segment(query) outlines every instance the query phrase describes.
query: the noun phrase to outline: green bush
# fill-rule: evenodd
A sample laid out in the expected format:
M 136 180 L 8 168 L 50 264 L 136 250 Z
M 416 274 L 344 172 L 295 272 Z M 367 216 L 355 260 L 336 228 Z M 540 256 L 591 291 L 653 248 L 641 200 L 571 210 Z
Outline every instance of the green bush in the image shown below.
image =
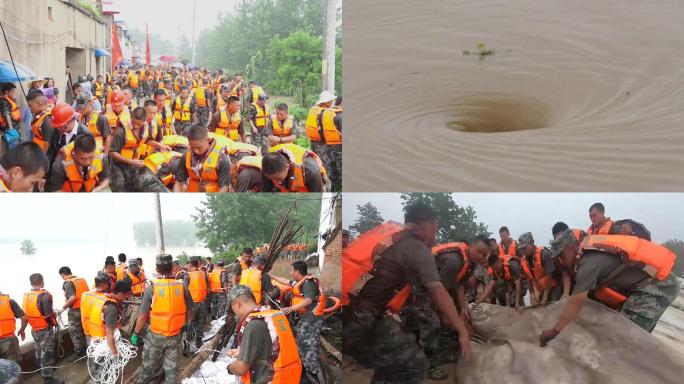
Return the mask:
M 293 116 L 296 121 L 300 123 L 303 126 L 308 114 L 308 110 L 303 106 L 299 105 L 291 105 L 293 106 L 289 106 L 289 113 Z
M 311 149 L 310 141 L 306 135 L 302 136 L 300 136 L 295 140 L 295 144 L 307 149 Z

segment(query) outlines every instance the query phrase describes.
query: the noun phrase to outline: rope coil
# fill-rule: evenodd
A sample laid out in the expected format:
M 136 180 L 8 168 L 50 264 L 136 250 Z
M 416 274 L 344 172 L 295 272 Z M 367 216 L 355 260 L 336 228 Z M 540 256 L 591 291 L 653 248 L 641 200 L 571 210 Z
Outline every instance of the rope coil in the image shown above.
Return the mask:
M 89 375 L 94 382 L 98 384 L 113 384 L 117 382 L 117 378 L 121 377 L 121 382 L 123 382 L 123 371 L 128 362 L 137 356 L 137 348 L 121 337 L 118 331 L 115 337 L 115 342 L 118 353 L 117 357 L 112 354 L 105 338 L 92 338 L 90 344 L 87 349 Z M 91 371 L 91 364 L 97 366 L 96 372 Z

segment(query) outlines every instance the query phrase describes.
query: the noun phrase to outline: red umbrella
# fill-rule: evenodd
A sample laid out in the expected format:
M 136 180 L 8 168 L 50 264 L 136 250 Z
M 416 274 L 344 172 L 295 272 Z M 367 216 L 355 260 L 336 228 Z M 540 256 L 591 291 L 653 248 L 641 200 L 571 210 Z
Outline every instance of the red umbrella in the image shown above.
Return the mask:
M 177 57 L 172 55 L 162 55 L 161 57 L 160 55 L 159 61 L 166 62 L 175 62 L 177 61 Z

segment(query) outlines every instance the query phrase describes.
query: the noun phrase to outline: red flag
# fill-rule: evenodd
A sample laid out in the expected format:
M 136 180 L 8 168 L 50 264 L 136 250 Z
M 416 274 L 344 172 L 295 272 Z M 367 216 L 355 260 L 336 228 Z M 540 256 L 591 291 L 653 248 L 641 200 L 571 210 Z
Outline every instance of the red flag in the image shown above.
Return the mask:
M 148 66 L 151 65 L 151 55 L 150 51 L 149 32 L 148 27 L 146 22 L 146 34 L 147 32 L 146 41 L 146 63 Z
M 123 60 L 123 56 L 118 37 L 117 32 L 116 25 L 112 23 L 112 58 L 111 56 L 112 64 L 112 74 L 115 68 L 119 61 Z

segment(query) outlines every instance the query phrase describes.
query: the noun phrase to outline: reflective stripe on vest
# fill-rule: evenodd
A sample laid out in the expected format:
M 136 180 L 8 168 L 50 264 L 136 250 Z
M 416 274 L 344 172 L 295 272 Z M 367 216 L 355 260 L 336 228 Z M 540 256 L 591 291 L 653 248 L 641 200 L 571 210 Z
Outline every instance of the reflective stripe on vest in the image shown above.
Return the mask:
M 271 384 L 299 384 L 302 371 L 302 365 L 297 345 L 287 317 L 283 313 L 278 311 L 261 308 L 247 316 L 238 329 L 238 344 L 241 343 L 246 326 L 251 321 L 265 321 L 271 338 L 273 355 L 271 360 L 274 374 Z M 251 383 L 251 374 L 249 370 L 241 377 L 242 383 Z
M 178 96 L 175 101 L 174 108 L 174 114 L 173 116 L 176 121 L 187 122 L 191 121 L 191 114 L 190 107 L 192 99 L 189 96 L 181 106 L 181 98 L 182 97 Z
M 254 268 L 249 268 L 242 271 L 241 276 L 240 283 L 238 284 L 247 286 L 251 289 L 257 304 L 261 304 L 262 298 L 262 290 L 261 279 L 262 271 L 258 269 Z
M 188 288 L 191 294 L 193 301 L 196 303 L 204 301 L 207 295 L 207 284 L 206 273 L 203 271 L 193 271 L 189 273 L 189 286 Z
M 180 333 L 185 322 L 186 318 L 186 310 L 183 281 L 171 279 L 158 279 L 153 282 L 153 298 L 150 313 L 150 330 L 154 333 L 169 337 L 174 336 Z
M 295 284 L 292 290 L 292 304 L 293 306 L 297 305 L 302 302 L 305 298 L 301 291 L 301 287 L 304 282 L 308 280 L 312 280 L 316 285 L 319 291 L 318 302 L 316 306 L 312 312 L 315 316 L 323 316 L 326 305 L 326 297 L 320 285 L 319 279 L 311 275 L 307 275 L 301 280 Z M 309 308 L 303 308 L 297 311 L 300 313 L 306 313 Z
M 8 337 L 13 337 L 16 330 L 16 320 L 12 309 L 9 295 L 4 294 L 0 294 L 0 339 Z

